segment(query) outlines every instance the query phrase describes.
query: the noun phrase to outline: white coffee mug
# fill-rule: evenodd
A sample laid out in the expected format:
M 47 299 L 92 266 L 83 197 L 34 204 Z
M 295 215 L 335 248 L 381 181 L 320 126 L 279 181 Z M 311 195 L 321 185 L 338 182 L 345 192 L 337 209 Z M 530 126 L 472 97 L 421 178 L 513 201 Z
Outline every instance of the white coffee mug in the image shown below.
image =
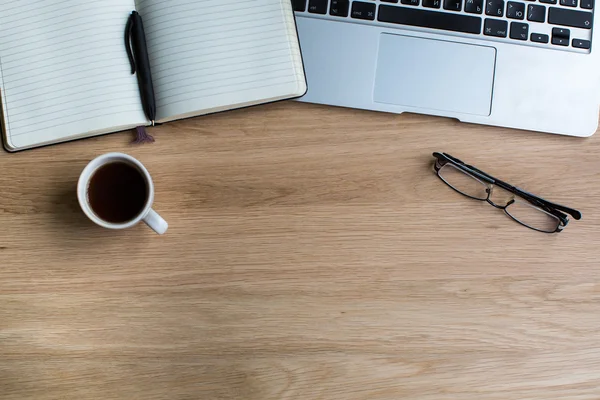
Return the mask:
M 149 173 L 142 163 L 130 156 L 122 153 L 109 153 L 98 157 L 90 162 L 85 168 L 81 174 L 78 182 L 77 193 L 79 203 L 83 211 L 90 220 L 102 227 L 110 229 L 126 229 L 134 226 L 143 221 L 156 232 L 161 235 L 167 232 L 168 227 L 168 223 L 158 214 L 151 208 L 154 201 L 154 187 L 153 182 Z M 88 192 L 90 181 L 94 174 L 101 166 L 119 162 L 123 162 L 135 167 L 141 174 L 144 177 L 147 189 L 147 200 L 143 209 L 136 217 L 129 221 L 121 224 L 108 222 L 102 219 L 95 214 L 90 204 Z

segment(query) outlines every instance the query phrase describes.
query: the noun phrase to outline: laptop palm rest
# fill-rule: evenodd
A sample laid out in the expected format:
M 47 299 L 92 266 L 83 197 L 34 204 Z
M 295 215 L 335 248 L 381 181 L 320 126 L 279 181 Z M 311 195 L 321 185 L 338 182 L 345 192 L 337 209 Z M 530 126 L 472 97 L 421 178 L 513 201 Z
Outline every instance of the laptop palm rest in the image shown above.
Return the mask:
M 486 116 L 490 115 L 496 56 L 496 49 L 492 47 L 390 34 L 381 34 L 379 48 L 374 93 L 374 102 L 410 107 L 415 107 L 428 110 L 479 115 Z

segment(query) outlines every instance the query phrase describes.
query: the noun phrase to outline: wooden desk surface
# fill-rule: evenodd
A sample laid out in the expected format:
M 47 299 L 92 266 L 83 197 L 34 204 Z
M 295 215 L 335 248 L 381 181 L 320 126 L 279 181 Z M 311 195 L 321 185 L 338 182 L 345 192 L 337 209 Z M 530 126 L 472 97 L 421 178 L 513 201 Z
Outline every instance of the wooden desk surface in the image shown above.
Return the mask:
M 415 115 L 400 116 L 295 103 L 281 103 L 155 127 L 156 144 L 132 148 L 128 132 L 15 154 L 0 154 L 0 399 L 124 399 L 371 400 L 600 399 L 600 133 L 588 140 L 464 124 L 451 120 Z M 143 226 L 119 233 L 95 227 L 81 213 L 74 193 L 78 175 L 89 160 L 108 151 L 126 151 L 144 162 L 154 177 L 157 192 L 155 208 L 171 223 L 167 236 L 159 237 Z M 492 207 L 462 197 L 443 185 L 431 171 L 432 151 L 446 151 L 529 191 L 583 211 L 583 220 L 573 221 L 560 235 L 544 235 L 523 228 Z

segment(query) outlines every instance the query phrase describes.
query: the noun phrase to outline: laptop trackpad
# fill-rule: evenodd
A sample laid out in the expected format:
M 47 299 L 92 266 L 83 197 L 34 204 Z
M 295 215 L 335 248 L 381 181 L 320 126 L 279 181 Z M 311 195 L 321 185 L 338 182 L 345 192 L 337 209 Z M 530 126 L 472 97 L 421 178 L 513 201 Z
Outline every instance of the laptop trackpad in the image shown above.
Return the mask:
M 496 49 L 491 47 L 389 34 L 382 34 L 380 40 L 374 94 L 374 102 L 439 111 L 445 111 L 486 116 L 490 115 L 496 54 Z

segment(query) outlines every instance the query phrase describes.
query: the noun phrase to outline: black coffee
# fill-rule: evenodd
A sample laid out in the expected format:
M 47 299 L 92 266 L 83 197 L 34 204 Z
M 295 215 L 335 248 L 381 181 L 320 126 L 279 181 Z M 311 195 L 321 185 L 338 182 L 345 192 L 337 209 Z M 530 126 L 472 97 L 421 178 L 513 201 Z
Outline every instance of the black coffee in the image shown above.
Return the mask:
M 103 166 L 98 169 L 91 178 L 88 189 L 88 197 L 90 205 L 95 214 L 101 219 L 110 223 L 125 223 L 130 221 L 137 217 L 144 208 L 148 198 L 148 189 L 144 177 L 140 171 L 134 166 L 124 162 L 114 162 Z

